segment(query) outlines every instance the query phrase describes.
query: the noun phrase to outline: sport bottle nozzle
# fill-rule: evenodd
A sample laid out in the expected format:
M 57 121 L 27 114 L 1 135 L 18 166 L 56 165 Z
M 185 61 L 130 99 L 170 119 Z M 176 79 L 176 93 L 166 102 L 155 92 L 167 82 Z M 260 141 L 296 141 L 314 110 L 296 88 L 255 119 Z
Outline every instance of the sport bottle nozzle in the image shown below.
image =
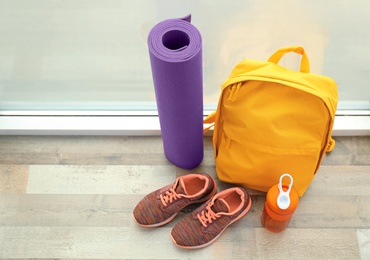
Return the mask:
M 280 209 L 284 210 L 290 207 L 290 193 L 293 183 L 293 179 L 291 175 L 289 174 L 283 174 L 281 176 L 278 184 L 279 194 L 277 198 L 277 204 Z M 283 186 L 282 181 L 284 177 L 289 177 L 290 179 L 290 183 L 288 187 L 288 190 L 286 191 L 283 190 Z

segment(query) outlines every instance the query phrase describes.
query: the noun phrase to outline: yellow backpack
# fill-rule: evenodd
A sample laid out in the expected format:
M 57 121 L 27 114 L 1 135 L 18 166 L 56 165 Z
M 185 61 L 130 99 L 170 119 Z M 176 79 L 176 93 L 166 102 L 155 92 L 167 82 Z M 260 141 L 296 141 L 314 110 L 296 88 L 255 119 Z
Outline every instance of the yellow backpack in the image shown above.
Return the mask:
M 235 67 L 227 80 L 222 86 L 222 91 L 217 110 L 206 118 L 204 122 L 208 124 L 214 123 L 213 142 L 217 176 L 222 181 L 232 183 L 256 190 L 265 191 L 278 182 L 280 176 L 286 172 L 294 177 L 294 186 L 301 197 L 312 181 L 322 161 L 324 154 L 334 148 L 335 143 L 331 136 L 338 99 L 336 83 L 329 77 L 309 73 L 309 60 L 304 50 L 300 45 L 280 49 L 271 56 L 267 62 L 251 60 L 244 60 Z M 289 52 L 293 52 L 302 55 L 300 67 L 300 72 L 287 69 L 277 64 L 283 55 Z

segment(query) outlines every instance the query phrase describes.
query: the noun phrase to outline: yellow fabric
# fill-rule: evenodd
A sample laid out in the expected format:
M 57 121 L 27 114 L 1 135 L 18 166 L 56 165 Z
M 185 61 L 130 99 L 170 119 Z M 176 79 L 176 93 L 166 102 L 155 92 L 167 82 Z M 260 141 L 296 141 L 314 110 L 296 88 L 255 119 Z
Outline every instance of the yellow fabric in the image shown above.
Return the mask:
M 257 190 L 266 191 L 278 182 L 280 176 L 284 173 L 290 173 L 294 179 L 294 186 L 300 197 L 306 191 L 320 165 L 325 152 L 330 151 L 334 148 L 335 143 L 331 136 L 338 99 L 336 83 L 329 77 L 309 73 L 309 60 L 303 48 L 300 45 L 281 49 L 274 53 L 267 62 L 251 60 L 244 60 L 235 67 L 230 76 L 222 86 L 222 92 L 216 112 L 206 118 L 204 123 L 214 123 L 213 141 L 218 179 L 222 181 L 233 183 Z M 282 67 L 277 64 L 282 56 L 291 51 L 302 55 L 300 72 L 295 71 Z

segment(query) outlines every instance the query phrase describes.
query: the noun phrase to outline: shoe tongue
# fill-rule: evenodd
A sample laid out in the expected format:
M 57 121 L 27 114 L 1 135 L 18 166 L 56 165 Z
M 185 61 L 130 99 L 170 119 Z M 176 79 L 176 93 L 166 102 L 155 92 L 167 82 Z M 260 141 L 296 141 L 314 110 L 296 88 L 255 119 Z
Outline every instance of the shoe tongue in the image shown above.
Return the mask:
M 182 179 L 179 179 L 179 181 L 176 188 L 175 187 L 175 191 L 179 194 L 183 194 L 187 195 L 187 193 L 184 182 Z
M 228 213 L 230 212 L 230 208 L 228 204 L 225 200 L 220 198 L 221 199 L 217 199 L 214 201 L 214 205 L 212 206 L 212 210 L 216 213 L 225 212 L 223 213 Z

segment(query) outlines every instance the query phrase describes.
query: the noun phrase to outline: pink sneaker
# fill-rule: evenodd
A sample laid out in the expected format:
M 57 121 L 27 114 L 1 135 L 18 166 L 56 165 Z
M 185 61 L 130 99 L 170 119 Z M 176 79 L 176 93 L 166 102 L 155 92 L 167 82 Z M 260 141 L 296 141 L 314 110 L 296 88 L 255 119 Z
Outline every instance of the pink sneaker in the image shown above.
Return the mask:
M 133 211 L 134 218 L 138 225 L 146 227 L 156 227 L 164 225 L 168 223 L 175 218 L 178 213 L 185 207 L 191 204 L 204 202 L 213 196 L 217 190 L 217 186 L 215 180 L 210 176 L 206 174 L 189 174 L 177 178 L 174 183 L 152 192 L 144 197 L 137 205 Z
M 171 232 L 171 238 L 176 245 L 183 248 L 193 249 L 206 247 L 214 242 L 228 226 L 245 216 L 250 209 L 252 204 L 251 198 L 245 189 L 238 187 L 234 187 L 220 192 L 193 212 L 184 218 L 174 226 Z

